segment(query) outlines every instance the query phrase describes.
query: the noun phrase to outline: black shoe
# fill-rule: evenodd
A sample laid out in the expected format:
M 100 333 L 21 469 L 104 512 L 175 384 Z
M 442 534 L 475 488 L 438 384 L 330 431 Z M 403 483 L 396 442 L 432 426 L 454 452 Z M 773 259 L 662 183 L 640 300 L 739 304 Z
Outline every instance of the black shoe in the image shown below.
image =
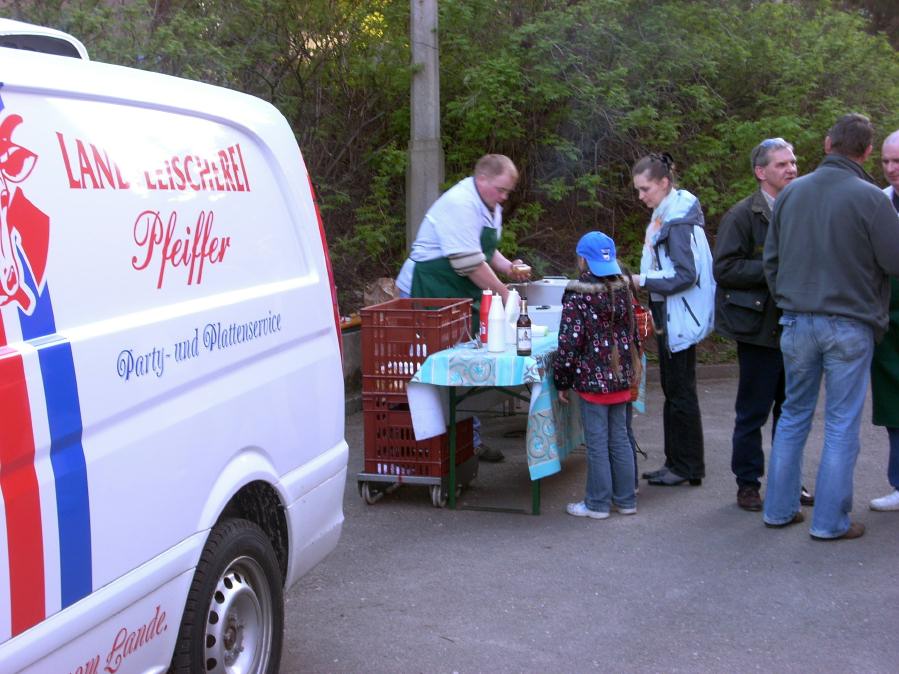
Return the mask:
M 739 487 L 737 495 L 737 503 L 739 507 L 745 510 L 754 512 L 761 511 L 763 503 L 760 495 L 758 487 L 751 485 L 744 485 Z
M 814 496 L 807 490 L 805 486 L 802 485 L 800 495 L 800 504 L 803 506 L 807 506 L 809 507 L 814 506 L 815 501 Z
M 503 461 L 505 457 L 502 451 L 491 447 L 485 444 L 481 444 L 476 450 L 477 455 L 479 460 L 489 462 L 499 462 Z
M 688 482 L 690 486 L 701 486 L 702 480 L 699 478 L 689 478 L 683 477 L 669 470 L 661 476 L 659 477 L 648 480 L 648 484 L 656 486 L 677 486 Z
M 657 479 L 661 477 L 669 471 L 668 466 L 664 466 L 659 469 L 642 473 L 641 477 L 648 480 Z

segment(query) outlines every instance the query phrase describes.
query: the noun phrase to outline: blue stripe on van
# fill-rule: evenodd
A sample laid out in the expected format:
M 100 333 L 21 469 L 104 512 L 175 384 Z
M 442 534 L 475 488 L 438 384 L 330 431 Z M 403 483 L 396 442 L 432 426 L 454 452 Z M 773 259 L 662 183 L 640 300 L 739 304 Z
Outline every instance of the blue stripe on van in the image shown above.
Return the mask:
M 64 609 L 92 591 L 92 559 L 89 499 L 85 458 L 82 443 L 83 428 L 74 362 L 70 343 L 55 334 L 55 323 L 49 286 L 39 295 L 27 266 L 23 265 L 25 280 L 37 299 L 34 311 L 30 317 L 19 311 L 23 339 L 32 341 L 38 352 L 48 417 L 51 442 L 50 455 L 54 473 L 59 535 L 61 580 L 61 604 Z

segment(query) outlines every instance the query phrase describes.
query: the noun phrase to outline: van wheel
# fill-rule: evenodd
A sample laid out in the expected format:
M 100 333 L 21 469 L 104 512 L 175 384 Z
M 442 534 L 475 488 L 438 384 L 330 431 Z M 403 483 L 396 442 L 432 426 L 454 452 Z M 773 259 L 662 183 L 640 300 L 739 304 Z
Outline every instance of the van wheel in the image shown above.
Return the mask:
M 281 574 L 272 545 L 262 530 L 253 523 L 240 518 L 222 521 L 213 528 L 198 564 L 188 596 L 170 672 L 187 674 L 199 672 L 273 674 L 278 671 L 283 637 L 284 610 Z

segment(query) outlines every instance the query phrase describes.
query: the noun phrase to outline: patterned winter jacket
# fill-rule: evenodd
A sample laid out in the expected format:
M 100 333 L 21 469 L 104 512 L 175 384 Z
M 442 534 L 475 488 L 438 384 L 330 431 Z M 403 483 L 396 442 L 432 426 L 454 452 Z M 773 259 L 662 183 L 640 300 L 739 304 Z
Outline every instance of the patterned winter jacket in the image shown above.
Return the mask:
M 562 299 L 562 316 L 559 330 L 558 351 L 553 363 L 553 379 L 557 390 L 573 389 L 580 392 L 613 393 L 627 389 L 639 377 L 639 338 L 635 331 L 631 289 L 622 277 L 599 278 L 585 272 L 579 279 L 568 283 Z

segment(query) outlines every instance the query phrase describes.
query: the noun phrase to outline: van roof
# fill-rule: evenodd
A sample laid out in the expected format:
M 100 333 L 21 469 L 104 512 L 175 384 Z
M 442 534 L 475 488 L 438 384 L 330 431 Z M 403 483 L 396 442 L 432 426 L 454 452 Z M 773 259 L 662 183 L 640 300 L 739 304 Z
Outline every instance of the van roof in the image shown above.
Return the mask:
M 0 47 L 7 47 L 89 60 L 86 48 L 78 39 L 62 31 L 46 27 L 8 19 L 0 18 Z
M 275 108 L 271 103 L 244 93 L 209 84 L 164 74 L 94 61 L 87 62 L 24 50 L 7 50 L 3 54 L 4 76 L 0 84 L 0 95 L 12 91 L 41 91 L 43 95 L 98 100 L 130 106 L 139 106 L 202 117 L 231 126 L 252 126 L 245 131 L 253 135 L 265 135 L 270 129 L 281 125 L 280 114 L 272 115 Z
M 0 61 L 3 65 L 3 78 L 0 82 L 0 103 L 8 103 L 7 96 L 27 91 L 47 97 L 99 101 L 121 105 L 124 112 L 129 107 L 147 108 L 204 119 L 239 130 L 263 144 L 272 164 L 279 166 L 283 190 L 294 192 L 301 201 L 300 193 L 310 189 L 305 164 L 297 159 L 299 151 L 293 132 L 285 119 L 272 104 L 262 99 L 237 91 L 163 74 L 93 61 L 85 61 L 14 49 L 0 49 Z M 128 125 L 127 115 L 123 115 L 119 123 Z

